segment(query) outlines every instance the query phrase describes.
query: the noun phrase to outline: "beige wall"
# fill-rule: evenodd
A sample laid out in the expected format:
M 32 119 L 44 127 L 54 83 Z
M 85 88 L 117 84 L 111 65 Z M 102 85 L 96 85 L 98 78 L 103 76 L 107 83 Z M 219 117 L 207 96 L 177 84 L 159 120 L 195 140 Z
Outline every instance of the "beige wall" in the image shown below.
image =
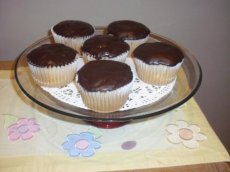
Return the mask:
M 149 27 L 153 32 L 158 33 L 173 39 L 191 50 L 197 57 L 202 67 L 204 76 L 202 85 L 196 97 L 203 110 L 217 133 L 228 147 L 230 150 L 229 119 L 230 121 L 229 99 L 230 93 L 229 89 L 230 79 L 230 72 L 229 68 L 230 62 L 230 0 L 159 0 L 155 1 L 145 0 L 73 0 L 0 0 L 0 59 L 15 59 L 23 49 L 38 39 L 46 35 L 50 27 L 60 21 L 67 19 L 74 19 L 83 20 L 95 25 L 106 25 L 113 20 L 126 19 L 130 19 L 140 21 Z

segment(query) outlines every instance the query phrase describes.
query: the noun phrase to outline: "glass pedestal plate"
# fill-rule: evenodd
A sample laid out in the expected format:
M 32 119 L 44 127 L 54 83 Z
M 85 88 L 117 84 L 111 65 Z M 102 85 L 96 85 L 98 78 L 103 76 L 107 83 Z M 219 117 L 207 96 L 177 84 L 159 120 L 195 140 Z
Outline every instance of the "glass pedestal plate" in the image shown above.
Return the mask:
M 39 46 L 46 44 L 54 43 L 52 36 L 48 36 L 39 40 L 24 50 L 18 58 L 15 67 L 15 75 L 17 83 L 26 96 L 36 103 L 43 107 L 60 114 L 69 116 L 81 119 L 85 121 L 98 127 L 105 128 L 113 128 L 121 126 L 133 120 L 137 119 L 141 119 L 164 113 L 178 107 L 184 103 L 192 97 L 197 91 L 201 83 L 202 75 L 201 67 L 195 57 L 185 48 L 175 42 L 174 41 L 157 34 L 151 33 L 148 42 L 159 41 L 168 43 L 178 47 L 184 52 L 185 57 L 183 62 L 182 67 L 178 74 L 176 82 L 170 93 L 165 96 L 156 102 L 136 108 L 121 111 L 117 111 L 112 113 L 100 113 L 94 112 L 90 110 L 71 105 L 67 103 L 64 103 L 51 96 L 46 92 L 38 85 L 34 81 L 30 74 L 27 62 L 27 55 L 30 51 Z M 106 30 L 102 27 L 98 27 L 96 30 L 96 34 L 101 34 Z

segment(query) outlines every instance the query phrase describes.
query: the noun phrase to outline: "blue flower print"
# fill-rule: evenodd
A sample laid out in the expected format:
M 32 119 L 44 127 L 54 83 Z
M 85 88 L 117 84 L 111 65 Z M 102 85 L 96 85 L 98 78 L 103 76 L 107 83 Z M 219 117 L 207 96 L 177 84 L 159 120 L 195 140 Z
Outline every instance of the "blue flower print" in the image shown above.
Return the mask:
M 95 149 L 97 149 L 101 148 L 101 143 L 97 141 L 96 140 L 93 134 L 94 133 L 87 132 L 83 132 L 79 134 L 72 134 L 67 136 L 67 141 L 62 144 L 63 149 L 67 150 L 69 154 L 69 156 L 74 157 L 78 156 L 89 157 L 94 155 L 95 153 Z

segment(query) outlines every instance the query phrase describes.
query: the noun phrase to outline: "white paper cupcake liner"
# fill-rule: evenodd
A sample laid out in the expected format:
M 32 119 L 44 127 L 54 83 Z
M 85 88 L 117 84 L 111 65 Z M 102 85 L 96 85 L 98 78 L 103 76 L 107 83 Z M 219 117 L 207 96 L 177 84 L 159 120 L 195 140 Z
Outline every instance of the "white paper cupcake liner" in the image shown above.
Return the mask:
M 176 79 L 172 82 L 166 85 L 159 86 L 153 85 L 148 84 L 144 82 L 137 77 L 135 68 L 133 60 L 133 58 L 127 58 L 126 62 L 131 68 L 134 74 L 134 80 L 132 88 L 127 101 L 126 102 L 118 111 L 131 110 L 129 109 L 139 108 L 148 105 L 153 104 L 170 94 L 173 89 L 176 82 Z M 53 97 L 59 101 L 70 105 L 74 107 L 82 108 L 83 109 L 89 109 L 84 103 L 82 100 L 81 94 L 76 86 L 76 82 L 74 81 L 63 87 L 46 87 L 42 86 L 41 88 L 48 93 Z M 83 59 L 79 57 L 78 61 L 77 59 L 78 63 L 77 69 L 79 70 L 84 64 Z
M 146 37 L 142 39 L 134 40 L 125 40 L 125 42 L 129 44 L 130 48 L 129 55 L 127 56 L 132 56 L 133 51 L 137 48 L 135 47 L 137 47 L 142 44 L 146 42 L 147 42 L 147 41 L 149 37 L 149 36 Z
M 38 67 L 33 65 L 29 63 L 28 64 L 31 71 L 31 74 L 33 78 L 38 85 L 49 87 L 61 87 L 66 85 L 72 81 L 73 81 L 74 78 L 77 70 L 77 61 L 78 55 L 77 55 L 75 60 L 71 63 L 63 66 L 51 67 Z
M 128 55 L 129 51 L 125 52 L 115 57 L 111 58 L 105 57 L 103 57 L 99 60 L 110 60 L 122 62 L 124 63 Z M 96 60 L 93 55 L 90 54 L 86 52 L 82 52 L 82 56 L 85 63 L 89 62 L 90 61 Z
M 108 113 L 116 111 L 122 107 L 126 102 L 131 91 L 133 85 L 133 81 L 130 82 L 130 83 L 124 86 L 112 91 L 100 92 L 90 92 L 84 89 L 81 85 L 77 83 L 77 87 L 81 95 L 83 101 L 86 106 L 93 111 L 103 113 Z M 77 81 L 77 76 L 76 78 L 76 83 Z
M 81 52 L 81 48 L 84 42 L 88 39 L 94 36 L 94 34 L 88 36 L 80 37 L 73 38 L 69 38 L 59 35 L 54 32 L 53 27 L 51 28 L 51 32 L 53 36 L 56 43 L 61 43 L 76 50 L 80 53 Z
M 156 85 L 165 85 L 171 82 L 176 79 L 177 73 L 181 66 L 183 61 L 174 66 L 158 65 L 149 65 L 140 60 L 136 58 L 134 58 L 134 62 L 136 67 L 136 71 L 139 78 L 143 81 L 149 84 Z

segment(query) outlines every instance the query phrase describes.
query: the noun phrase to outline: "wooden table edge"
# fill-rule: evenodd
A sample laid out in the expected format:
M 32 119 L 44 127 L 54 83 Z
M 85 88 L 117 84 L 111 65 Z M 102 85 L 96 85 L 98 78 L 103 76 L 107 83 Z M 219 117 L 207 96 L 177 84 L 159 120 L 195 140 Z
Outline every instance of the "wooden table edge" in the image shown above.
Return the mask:
M 0 61 L 0 70 L 14 70 L 14 65 L 15 67 L 16 60 L 5 61 L 1 60 Z
M 230 162 L 216 162 L 214 163 L 209 163 L 195 164 L 191 165 L 177 166 L 170 167 L 156 168 L 147 169 L 129 170 L 124 170 L 121 172 L 230 172 Z

